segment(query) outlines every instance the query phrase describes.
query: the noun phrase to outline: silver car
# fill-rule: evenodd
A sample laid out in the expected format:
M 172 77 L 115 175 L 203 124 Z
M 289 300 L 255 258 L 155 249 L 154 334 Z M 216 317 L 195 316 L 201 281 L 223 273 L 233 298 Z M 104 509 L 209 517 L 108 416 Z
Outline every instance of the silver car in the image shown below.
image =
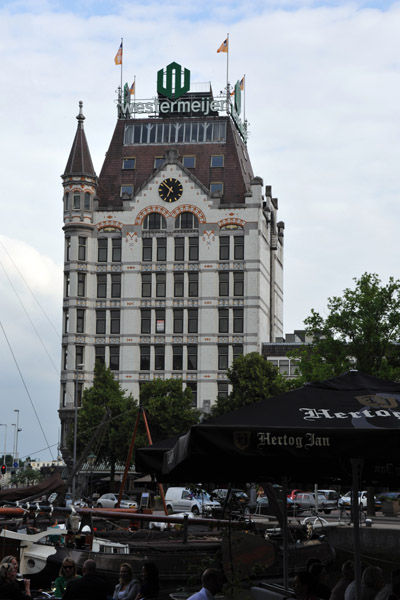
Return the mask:
M 317 494 L 317 501 L 314 493 L 300 493 L 296 495 L 295 503 L 300 506 L 303 511 L 309 511 L 314 515 L 317 511 L 316 505 L 318 504 L 318 512 L 323 512 L 326 514 L 330 514 L 333 509 L 334 511 L 337 507 L 336 501 L 332 500 L 328 500 L 325 496 L 321 494 Z
M 96 507 L 99 508 L 115 508 L 118 500 L 118 495 L 111 493 L 107 493 L 100 497 L 97 502 Z M 122 497 L 120 504 L 120 508 L 137 508 L 138 506 L 136 502 L 132 500 L 125 494 Z

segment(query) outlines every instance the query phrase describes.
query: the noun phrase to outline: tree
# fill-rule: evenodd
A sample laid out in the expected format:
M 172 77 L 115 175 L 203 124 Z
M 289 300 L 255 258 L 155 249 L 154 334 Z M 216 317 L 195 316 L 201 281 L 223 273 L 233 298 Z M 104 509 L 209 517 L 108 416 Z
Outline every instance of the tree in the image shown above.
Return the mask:
M 80 453 L 91 437 L 94 428 L 100 424 L 106 412 L 108 413 L 107 424 L 100 434 L 96 447 L 92 449 L 98 460 L 106 460 L 110 466 L 110 479 L 113 485 L 114 479 L 116 462 L 125 463 L 128 452 L 138 408 L 136 402 L 131 395 L 127 395 L 119 383 L 114 378 L 112 371 L 99 361 L 95 363 L 93 386 L 83 391 L 81 407 L 78 414 L 77 448 Z M 71 448 L 74 440 L 69 439 Z
M 240 356 L 233 361 L 232 366 L 228 369 L 227 374 L 232 387 L 232 391 L 227 398 L 219 397 L 212 408 L 212 415 L 215 416 L 223 414 L 276 395 L 287 390 L 290 386 L 290 382 L 284 379 L 276 367 L 260 354 L 255 351 L 246 355 Z
M 300 381 L 320 380 L 337 375 L 354 368 L 371 375 L 387 379 L 400 380 L 400 352 L 398 344 L 400 337 L 400 280 L 395 280 L 391 277 L 386 285 L 382 285 L 377 274 L 364 273 L 359 279 L 354 278 L 355 285 L 354 289 L 346 288 L 342 295 L 327 299 L 328 316 L 324 318 L 312 308 L 310 317 L 305 318 L 306 332 L 312 339 L 311 345 L 292 352 L 291 357 L 299 358 Z
M 183 390 L 182 385 L 182 381 L 177 379 L 169 379 L 165 380 L 155 380 L 146 384 L 141 388 L 140 397 L 142 407 L 146 409 L 146 413 L 148 420 L 153 443 L 161 440 L 186 433 L 191 426 L 199 421 L 200 416 L 200 412 L 192 406 L 192 393 L 191 389 L 187 387 Z
M 10 480 L 11 484 L 33 485 L 43 479 L 43 475 L 39 469 L 34 469 L 29 464 L 26 468 L 18 470 L 16 473 L 11 476 Z

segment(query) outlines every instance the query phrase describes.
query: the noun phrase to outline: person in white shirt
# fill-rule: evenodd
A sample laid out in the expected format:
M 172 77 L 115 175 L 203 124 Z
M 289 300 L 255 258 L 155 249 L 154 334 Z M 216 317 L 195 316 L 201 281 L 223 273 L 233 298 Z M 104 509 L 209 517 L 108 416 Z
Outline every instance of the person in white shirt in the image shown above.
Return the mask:
M 202 577 L 202 587 L 200 591 L 194 594 L 187 599 L 189 600 L 214 600 L 214 596 L 222 590 L 223 582 L 223 575 L 218 569 L 210 568 L 203 572 Z

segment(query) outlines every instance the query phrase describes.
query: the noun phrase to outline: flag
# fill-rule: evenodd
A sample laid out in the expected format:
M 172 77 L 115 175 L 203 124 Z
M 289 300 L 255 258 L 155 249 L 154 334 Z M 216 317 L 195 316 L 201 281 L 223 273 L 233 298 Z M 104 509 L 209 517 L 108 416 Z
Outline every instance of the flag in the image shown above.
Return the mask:
M 224 40 L 224 41 L 219 48 L 218 47 L 217 53 L 221 52 L 226 53 L 228 52 L 228 38 Z
M 130 88 L 130 94 L 133 95 L 135 94 L 135 82 L 134 80 Z
M 123 48 L 122 41 L 114 60 L 115 64 L 118 65 L 122 64 L 122 58 Z
M 245 80 L 245 76 L 244 75 L 240 82 L 240 88 L 243 92 L 244 90 Z

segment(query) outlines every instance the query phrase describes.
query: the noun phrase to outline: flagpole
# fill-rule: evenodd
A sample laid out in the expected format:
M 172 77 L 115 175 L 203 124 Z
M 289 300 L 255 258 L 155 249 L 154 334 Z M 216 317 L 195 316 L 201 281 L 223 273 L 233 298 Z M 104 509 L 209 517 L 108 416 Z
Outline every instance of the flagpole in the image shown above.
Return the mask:
M 243 86 L 244 98 L 243 96 L 244 101 L 243 106 L 244 104 L 243 115 L 243 120 L 245 123 L 246 117 L 245 119 L 246 111 L 246 74 L 244 74 L 243 79 Z
M 228 114 L 230 111 L 230 95 L 229 76 L 229 33 L 227 33 L 227 104 Z
M 134 75 L 134 103 L 135 105 L 136 97 L 136 75 Z M 136 117 L 136 113 L 134 110 L 134 118 Z
M 123 38 L 121 38 L 121 51 L 122 49 L 121 58 L 121 84 L 120 82 L 121 89 L 121 93 L 123 89 L 122 85 L 123 79 Z

